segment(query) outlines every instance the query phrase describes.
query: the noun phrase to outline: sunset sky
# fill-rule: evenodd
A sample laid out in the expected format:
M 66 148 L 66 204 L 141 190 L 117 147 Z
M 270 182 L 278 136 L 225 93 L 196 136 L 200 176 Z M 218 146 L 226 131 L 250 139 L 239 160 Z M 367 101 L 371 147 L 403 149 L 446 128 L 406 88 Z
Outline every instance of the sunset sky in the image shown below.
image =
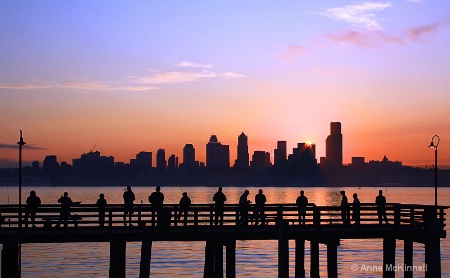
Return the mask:
M 220 142 L 230 145 L 230 157 L 233 165 L 236 157 L 237 136 L 243 131 L 248 137 L 251 155 L 256 149 L 273 153 L 277 140 L 287 141 L 289 154 L 298 142 L 311 141 L 316 144 L 317 158 L 325 155 L 325 140 L 330 131 L 330 121 L 341 121 L 344 141 L 344 163 L 350 163 L 353 156 L 364 156 L 367 160 L 381 160 L 384 156 L 407 165 L 424 166 L 434 164 L 434 152 L 427 148 L 434 134 L 440 135 L 439 160 L 440 165 L 450 165 L 450 0 L 348 1 L 341 0 L 229 1 L 40 1 L 2 0 L 0 7 L 0 168 L 18 159 L 19 130 L 23 130 L 26 147 L 23 156 L 24 161 L 43 160 L 47 154 L 57 155 L 59 161 L 69 162 L 94 148 L 103 155 L 115 157 L 115 161 L 127 162 L 141 151 L 166 150 L 166 156 L 174 154 L 182 158 L 182 149 L 186 143 L 193 143 L 198 161 L 205 161 L 205 146 L 212 134 L 216 134 Z

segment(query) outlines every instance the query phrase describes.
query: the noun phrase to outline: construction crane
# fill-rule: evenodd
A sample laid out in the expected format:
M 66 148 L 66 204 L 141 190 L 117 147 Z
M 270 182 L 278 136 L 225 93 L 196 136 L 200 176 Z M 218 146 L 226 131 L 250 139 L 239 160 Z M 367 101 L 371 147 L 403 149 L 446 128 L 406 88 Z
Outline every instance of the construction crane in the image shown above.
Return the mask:
M 91 154 L 95 148 L 97 144 L 96 142 L 94 146 L 90 151 Z

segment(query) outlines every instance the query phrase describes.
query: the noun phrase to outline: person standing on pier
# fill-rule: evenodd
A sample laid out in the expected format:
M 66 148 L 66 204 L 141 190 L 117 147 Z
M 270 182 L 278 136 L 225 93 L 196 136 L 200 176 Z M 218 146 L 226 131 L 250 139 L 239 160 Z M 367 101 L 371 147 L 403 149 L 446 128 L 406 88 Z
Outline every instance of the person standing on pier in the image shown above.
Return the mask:
M 355 225 L 359 225 L 360 223 L 360 202 L 357 196 L 357 193 L 354 193 L 353 196 L 353 210 L 352 217 Z
M 32 226 L 35 227 L 35 218 L 39 205 L 41 205 L 41 201 L 34 190 L 30 191 L 30 194 L 26 201 L 25 216 L 25 225 L 28 226 L 28 216 L 30 216 Z
M 241 196 L 239 202 L 239 225 L 241 225 L 246 226 L 248 223 L 248 212 L 251 201 L 247 200 L 248 194 L 249 196 L 249 191 L 247 190 L 245 190 L 243 194 Z
M 187 192 L 183 192 L 182 195 L 183 195 L 179 203 L 179 211 L 177 219 L 180 221 L 182 213 L 184 216 L 184 226 L 187 226 L 187 221 L 188 211 L 191 204 L 191 201 L 187 194 Z
M 123 217 L 124 221 L 124 225 L 127 226 L 126 222 L 126 218 L 128 214 L 128 221 L 130 226 L 132 226 L 131 221 L 132 216 L 133 212 L 133 205 L 135 198 L 135 196 L 133 192 L 132 191 L 130 186 L 127 186 L 127 188 L 123 195 L 124 203 L 124 215 Z
M 59 221 L 59 223 L 55 226 L 58 227 L 60 226 L 61 222 L 64 222 L 64 227 L 67 227 L 68 223 L 68 219 L 70 216 L 70 208 L 73 204 L 73 203 L 67 192 L 64 192 L 63 196 L 62 196 L 58 199 L 58 203 L 62 204 L 61 205 Z
M 217 192 L 215 193 L 213 197 L 213 201 L 215 202 L 215 225 L 219 225 L 219 217 L 220 219 L 220 225 L 223 225 L 224 205 L 225 201 L 226 201 L 226 197 L 222 191 L 222 187 L 219 187 Z
M 302 189 L 300 192 L 300 196 L 297 197 L 296 202 L 296 203 L 298 207 L 298 214 L 299 224 L 301 224 L 305 225 L 306 223 L 306 208 L 308 204 L 308 200 L 306 196 L 305 197 L 304 192 Z
M 344 190 L 341 190 L 340 193 L 342 195 L 341 206 L 340 205 L 341 211 L 341 215 L 343 223 L 344 224 L 346 225 L 350 224 L 349 214 L 350 214 L 348 202 L 348 200 Z
M 103 193 L 99 195 L 99 198 L 96 203 L 98 207 L 99 215 L 99 226 L 104 226 L 105 214 L 105 210 L 107 203 L 106 198 L 105 200 L 104 195 Z
M 148 199 L 152 206 L 153 223 L 155 223 L 156 219 L 156 215 L 157 217 L 162 208 L 163 207 L 164 195 L 161 191 L 160 186 L 157 186 L 155 190 L 148 198 Z
M 259 223 L 259 221 L 261 221 L 261 225 L 265 225 L 265 215 L 264 206 L 266 202 L 266 197 L 263 193 L 263 190 L 261 189 L 260 188 L 257 195 L 255 195 L 255 224 L 258 225 Z
M 382 224 L 383 220 L 383 218 L 387 225 L 388 223 L 388 222 L 386 214 L 386 200 L 385 196 L 382 195 L 382 190 L 379 190 L 379 195 L 377 196 L 375 201 L 377 206 L 377 213 L 379 221 L 379 224 Z

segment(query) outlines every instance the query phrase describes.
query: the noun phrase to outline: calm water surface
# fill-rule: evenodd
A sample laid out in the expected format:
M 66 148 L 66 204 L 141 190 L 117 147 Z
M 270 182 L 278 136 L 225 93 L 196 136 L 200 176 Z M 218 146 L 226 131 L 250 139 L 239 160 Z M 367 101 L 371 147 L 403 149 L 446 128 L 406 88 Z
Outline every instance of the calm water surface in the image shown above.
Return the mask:
M 108 277 L 109 265 L 109 243 L 66 243 L 62 244 L 22 244 L 22 277 Z M 356 192 L 361 202 L 374 202 L 379 189 L 383 189 L 388 202 L 394 202 L 416 204 L 434 204 L 434 188 L 387 188 L 383 187 L 357 188 L 323 188 L 267 187 L 263 189 L 269 203 L 294 203 L 300 189 L 304 190 L 309 200 L 317 205 L 339 205 L 341 199 L 339 191 L 345 189 L 351 202 L 351 195 Z M 151 277 L 203 277 L 204 255 L 205 242 L 154 242 L 152 250 Z M 375 270 L 382 265 L 382 239 L 372 240 L 342 240 L 338 250 L 338 269 L 340 277 L 381 277 L 383 273 Z M 236 247 L 236 277 L 277 277 L 277 241 L 238 241 Z M 22 193 L 24 202 L 30 190 L 35 190 L 43 203 L 57 203 L 56 201 L 64 191 L 68 191 L 73 201 L 80 201 L 84 204 L 95 203 L 100 193 L 104 193 L 108 203 L 122 203 L 123 187 L 92 187 L 88 188 L 76 187 L 24 187 Z M 165 196 L 165 203 L 178 203 L 183 189 L 187 192 L 193 203 L 211 203 L 215 188 L 195 187 L 186 188 L 174 187 L 165 187 L 161 189 Z M 127 243 L 127 277 L 138 277 L 141 243 Z M 442 277 L 450 277 L 450 239 L 443 239 L 441 243 Z M 18 203 L 18 188 L 2 187 L 0 191 L 0 204 Z M 227 198 L 227 203 L 236 203 L 245 188 L 223 187 Z M 155 188 L 135 187 L 136 203 L 148 203 L 148 196 Z M 424 265 L 424 249 L 422 244 L 414 244 L 414 265 Z M 326 266 L 326 246 L 320 244 L 320 277 L 327 277 Z M 450 188 L 439 188 L 439 205 L 450 205 Z M 294 278 L 294 241 L 290 241 L 290 276 Z M 403 241 L 397 240 L 397 264 L 403 264 Z M 305 272 L 309 276 L 309 242 L 305 242 Z M 253 201 L 259 188 L 249 187 L 249 199 Z M 417 271 L 413 277 L 424 277 L 426 273 Z M 395 277 L 403 277 L 403 271 L 398 271 Z M 353 272 L 354 264 L 358 265 L 358 270 Z M 449 229 L 450 220 L 447 220 L 447 232 Z

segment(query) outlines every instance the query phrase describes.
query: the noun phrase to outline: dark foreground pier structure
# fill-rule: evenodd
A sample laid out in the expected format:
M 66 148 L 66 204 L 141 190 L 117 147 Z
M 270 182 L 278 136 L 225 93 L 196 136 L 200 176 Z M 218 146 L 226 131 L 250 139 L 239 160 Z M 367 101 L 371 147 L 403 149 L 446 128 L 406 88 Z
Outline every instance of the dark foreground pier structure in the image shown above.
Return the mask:
M 379 224 L 375 204 L 361 204 L 361 219 L 359 225 L 342 223 L 339 207 L 308 205 L 305 224 L 299 225 L 297 206 L 290 204 L 271 204 L 265 206 L 265 214 L 264 225 L 255 225 L 256 220 L 250 211 L 248 223 L 238 225 L 239 215 L 237 205 L 225 205 L 223 225 L 216 225 L 214 218 L 214 205 L 207 204 L 190 206 L 187 221 L 177 219 L 178 205 L 164 205 L 157 218 L 150 205 L 135 205 L 131 226 L 124 226 L 123 213 L 123 205 L 107 205 L 104 226 L 100 226 L 98 221 L 99 213 L 96 205 L 79 205 L 71 208 L 71 215 L 65 227 L 63 222 L 58 228 L 59 205 L 43 205 L 38 209 L 34 228 L 29 221 L 19 221 L 20 210 L 18 205 L 1 205 L 0 210 L 3 221 L 0 228 L 0 242 L 3 246 L 2 254 L 1 277 L 19 277 L 20 244 L 35 243 L 82 242 L 110 242 L 110 277 L 125 277 L 126 269 L 126 242 L 135 241 L 142 241 L 140 271 L 140 277 L 149 277 L 152 247 L 152 241 L 202 241 L 206 243 L 205 252 L 204 277 L 224 277 L 223 251 L 225 246 L 225 277 L 236 277 L 235 258 L 236 240 L 278 240 L 278 277 L 289 277 L 289 240 L 295 240 L 295 277 L 304 277 L 305 247 L 306 240 L 310 245 L 310 277 L 319 277 L 319 244 L 326 244 L 328 277 L 338 277 L 337 247 L 342 239 L 355 239 L 378 238 L 383 240 L 383 277 L 395 277 L 395 270 L 390 267 L 397 264 L 395 256 L 397 239 L 404 242 L 404 257 L 400 261 L 407 266 L 413 266 L 413 243 L 425 244 L 426 277 L 441 277 L 440 239 L 446 237 L 444 226 L 446 207 L 390 203 L 386 207 L 389 224 Z M 413 277 L 412 268 L 405 268 L 404 277 Z

